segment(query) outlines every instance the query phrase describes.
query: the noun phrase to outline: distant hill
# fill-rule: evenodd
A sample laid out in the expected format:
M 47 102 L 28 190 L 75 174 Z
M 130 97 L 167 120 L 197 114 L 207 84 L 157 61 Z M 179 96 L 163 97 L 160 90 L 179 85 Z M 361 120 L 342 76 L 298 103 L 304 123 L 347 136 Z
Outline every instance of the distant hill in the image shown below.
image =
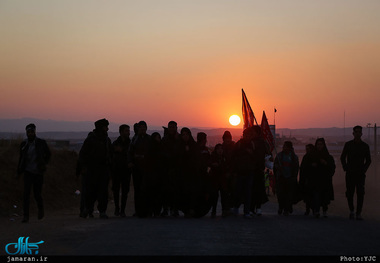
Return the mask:
M 94 127 L 94 122 L 88 121 L 82 121 L 74 122 L 68 121 L 46 120 L 31 118 L 23 118 L 19 119 L 0 119 L 0 132 L 11 132 L 16 133 L 25 132 L 25 126 L 30 123 L 35 123 L 37 127 L 37 132 L 80 132 L 91 131 Z M 110 130 L 113 130 L 117 131 L 119 125 L 114 123 L 110 123 Z
M 94 129 L 94 122 L 88 121 L 79 121 L 75 122 L 69 121 L 45 120 L 32 118 L 22 118 L 20 119 L 0 119 L 0 138 L 7 139 L 19 136 L 25 136 L 25 126 L 29 123 L 35 123 L 37 126 L 37 131 L 40 137 L 59 140 L 80 140 L 86 137 L 88 133 Z M 343 140 L 344 137 L 351 138 L 352 128 L 341 128 L 333 127 L 331 128 L 319 128 L 297 129 L 288 129 L 284 128 L 275 130 L 278 137 L 284 137 L 295 138 L 303 140 L 306 138 L 322 137 L 333 138 L 333 140 Z M 206 132 L 211 140 L 214 142 L 220 141 L 224 131 L 228 130 L 232 133 L 234 140 L 238 140 L 242 134 L 242 128 L 204 128 L 194 127 L 191 128 L 194 138 L 196 138 L 196 134 L 201 131 Z M 111 122 L 109 128 L 110 128 L 109 135 L 112 139 L 118 137 L 118 128 L 120 124 Z M 157 131 L 163 134 L 163 128 L 158 126 L 148 126 L 148 134 Z M 367 136 L 368 131 L 366 127 L 363 130 L 363 138 Z M 133 136 L 132 124 L 128 124 L 131 126 L 131 132 Z
M 82 133 L 86 134 L 94 129 L 94 122 L 90 121 L 79 121 L 75 122 L 69 121 L 45 120 L 33 118 L 21 118 L 19 119 L 0 119 L 0 133 L 11 133 L 16 134 L 25 133 L 25 126 L 30 123 L 35 123 L 37 127 L 37 132 L 60 137 L 58 134 L 68 135 L 71 139 L 72 135 L 74 138 L 79 136 L 82 137 Z M 228 129 L 196 128 L 191 128 L 194 134 L 193 135 L 200 131 L 210 131 L 211 135 L 222 132 Z M 110 133 L 118 133 L 118 129 L 121 123 L 116 123 L 110 122 L 109 129 Z M 152 132 L 156 131 L 163 132 L 162 126 L 152 126 L 148 124 L 148 132 L 152 133 Z M 242 132 L 242 129 L 236 128 L 231 128 L 230 131 L 236 131 L 240 133 Z M 131 131 L 133 134 L 132 123 L 128 123 L 131 127 Z M 180 130 L 182 127 L 179 127 Z

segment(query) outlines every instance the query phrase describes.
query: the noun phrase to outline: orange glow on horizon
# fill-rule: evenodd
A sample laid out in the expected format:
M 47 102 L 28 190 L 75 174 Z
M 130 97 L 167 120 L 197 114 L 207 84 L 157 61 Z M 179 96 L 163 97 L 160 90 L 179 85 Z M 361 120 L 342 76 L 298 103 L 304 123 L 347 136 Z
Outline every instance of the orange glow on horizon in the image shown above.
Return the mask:
M 167 125 L 168 121 L 175 120 L 179 126 L 220 128 L 231 127 L 227 117 L 234 113 L 241 115 L 241 88 L 245 91 L 257 121 L 261 122 L 261 113 L 265 111 L 270 125 L 274 124 L 274 105 L 278 111 L 275 118 L 277 128 L 343 127 L 343 113 L 345 113 L 345 127 L 370 123 L 380 123 L 378 101 L 380 94 L 380 17 L 377 11 L 380 4 L 376 1 L 351 1 L 339 6 L 333 3 L 308 1 L 301 6 L 297 1 L 277 2 L 275 9 L 270 2 L 242 1 L 233 2 L 203 1 L 175 1 L 169 5 L 151 0 L 131 3 L 117 1 L 111 5 L 102 1 L 88 5 L 87 1 L 57 1 L 47 5 L 40 2 L 24 1 L 22 5 L 15 1 L 5 1 L 0 10 L 2 38 L 8 40 L 0 42 L 0 87 L 1 93 L 0 118 L 5 119 L 29 117 L 73 121 L 92 121 L 104 117 L 115 123 L 132 124 L 143 119 L 151 126 Z

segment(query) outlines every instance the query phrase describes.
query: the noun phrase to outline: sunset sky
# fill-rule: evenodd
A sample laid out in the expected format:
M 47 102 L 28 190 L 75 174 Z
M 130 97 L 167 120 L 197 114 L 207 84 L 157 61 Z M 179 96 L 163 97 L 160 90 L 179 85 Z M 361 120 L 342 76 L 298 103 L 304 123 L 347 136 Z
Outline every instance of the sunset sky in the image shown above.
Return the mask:
M 112 122 L 132 124 L 143 119 L 150 125 L 165 125 L 171 120 L 176 120 L 181 127 L 232 127 L 227 121 L 232 114 L 241 115 L 242 100 L 241 89 L 245 91 L 259 124 L 264 109 L 271 125 L 274 117 L 273 108 L 277 107 L 276 122 L 277 128 L 343 127 L 345 114 L 345 127 L 375 123 L 380 124 L 380 0 L 324 0 L 316 1 L 294 0 L 182 0 L 109 0 L 105 1 L 87 0 L 32 0 L 0 0 L 0 119 L 29 117 L 73 121 L 92 121 L 105 117 Z

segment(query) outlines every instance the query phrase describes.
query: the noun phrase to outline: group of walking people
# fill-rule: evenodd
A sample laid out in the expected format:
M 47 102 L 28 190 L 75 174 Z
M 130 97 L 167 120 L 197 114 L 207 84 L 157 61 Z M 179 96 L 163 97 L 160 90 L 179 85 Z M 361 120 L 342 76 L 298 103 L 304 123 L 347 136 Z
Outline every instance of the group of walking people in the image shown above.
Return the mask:
M 277 155 L 274 165 L 274 171 L 276 175 L 276 182 L 279 207 L 278 213 L 288 215 L 293 212 L 292 205 L 302 200 L 306 203 L 306 210 L 305 215 L 309 215 L 311 210 L 315 217 L 320 217 L 320 208 L 323 207 L 323 216 L 327 217 L 328 204 L 334 199 L 334 195 L 332 179 L 336 168 L 334 159 L 329 153 L 324 139 L 320 138 L 316 140 L 315 145 L 309 143 L 306 147 L 306 153 L 302 159 L 300 166 L 298 157 L 294 152 L 293 146 L 290 141 L 286 141 L 283 146 L 283 150 Z M 300 179 L 297 181 L 298 173 Z
M 273 169 L 275 182 L 273 189 L 277 196 L 279 205 L 278 214 L 288 215 L 293 212 L 292 205 L 303 199 L 306 204 L 306 214 L 313 212 L 314 216 L 319 217 L 321 208 L 326 217 L 329 202 L 334 199 L 332 179 L 335 171 L 334 158 L 329 154 L 324 138 L 317 139 L 315 145 L 306 145 L 307 151 L 300 164 L 291 142 L 286 140 L 281 151 L 272 159 L 268 143 L 262 138 L 260 126 L 246 128 L 241 139 L 235 143 L 230 132 L 226 130 L 223 135 L 223 143 L 217 144 L 211 153 L 207 145 L 207 133 L 198 132 L 195 140 L 189 128 L 183 127 L 179 133 L 176 121 L 170 121 L 162 136 L 157 131 L 148 136 L 146 122 L 141 121 L 133 126 L 134 135 L 131 139 L 130 127 L 124 124 L 119 127 L 119 136 L 113 143 L 108 136 L 108 120 L 102 119 L 95 122 L 95 129 L 88 134 L 79 153 L 77 168 L 77 176 L 81 175 L 82 183 L 80 217 L 93 217 L 95 203 L 102 219 L 107 217 L 109 181 L 112 181 L 112 189 L 114 204 L 114 215 L 125 217 L 127 200 L 132 180 L 134 191 L 134 215 L 140 217 L 179 216 L 181 211 L 185 217 L 202 217 L 211 211 L 211 216 L 216 217 L 218 199 L 220 194 L 223 217 L 239 214 L 239 209 L 243 204 L 243 214 L 245 218 L 262 215 L 261 205 L 268 201 L 265 174 L 267 160 L 274 161 Z M 43 203 L 41 195 L 44 173 L 51 154 L 45 141 L 36 137 L 36 126 L 30 123 L 26 128 L 28 138 L 20 146 L 19 174 L 24 173 L 24 223 L 29 221 L 29 196 L 33 185 L 34 195 L 38 205 L 38 218 L 42 219 L 44 215 Z M 364 197 L 365 174 L 371 162 L 369 146 L 361 140 L 362 129 L 359 125 L 354 130 L 354 139 L 345 144 L 341 157 L 341 162 L 346 173 L 346 194 L 350 211 L 350 218 L 362 219 L 361 214 Z M 357 209 L 355 214 L 353 198 L 356 189 L 357 196 Z
M 112 189 L 116 216 L 126 217 L 126 204 L 130 187 L 133 181 L 135 216 L 142 217 L 172 216 L 178 217 L 181 210 L 185 217 L 202 217 L 211 210 L 212 217 L 216 217 L 216 211 L 219 194 L 221 199 L 222 209 L 222 216 L 228 216 L 233 212 L 237 213 L 240 206 L 244 203 L 244 217 L 251 217 L 253 212 L 261 215 L 261 204 L 267 201 L 264 175 L 266 154 L 270 154 L 268 144 L 261 138 L 261 129 L 257 126 L 249 128 L 244 131 L 242 139 L 235 143 L 230 132 L 226 131 L 223 136 L 223 144 L 217 144 L 211 153 L 207 145 L 207 134 L 199 131 L 195 140 L 190 129 L 185 127 L 179 132 L 176 121 L 170 121 L 165 129 L 163 138 L 159 133 L 147 134 L 147 125 L 143 120 L 133 126 L 134 136 L 130 139 L 130 127 L 124 124 L 119 127 L 119 137 L 112 143 L 107 135 L 109 122 L 105 119 L 95 121 L 95 130 L 88 135 L 79 153 L 78 174 L 82 174 L 82 200 L 81 217 L 93 216 L 94 206 L 97 200 L 100 218 L 107 218 L 108 190 L 108 180 L 112 180 Z
M 292 205 L 302 200 L 305 202 L 306 208 L 305 215 L 309 215 L 311 211 L 316 218 L 320 217 L 322 208 L 323 217 L 327 217 L 328 206 L 334 198 L 333 181 L 333 176 L 335 172 L 336 166 L 333 156 L 329 153 L 324 138 L 318 138 L 315 143 L 306 145 L 306 153 L 303 157 L 300 166 L 297 154 L 295 154 L 292 142 L 288 141 L 284 142 L 283 149 L 276 157 L 274 164 L 274 172 L 276 180 L 276 188 L 279 206 L 278 214 L 288 215 L 293 212 Z M 343 169 L 346 173 L 345 177 L 347 202 L 350 210 L 349 218 L 352 219 L 362 220 L 362 211 L 364 199 L 364 193 L 366 173 L 371 163 L 370 146 L 361 140 L 362 132 L 362 126 L 354 126 L 353 131 L 354 139 L 345 143 L 340 159 Z M 355 213 L 354 198 L 355 190 L 357 195 L 356 211 Z M 297 183 L 297 176 L 299 173 L 299 180 Z

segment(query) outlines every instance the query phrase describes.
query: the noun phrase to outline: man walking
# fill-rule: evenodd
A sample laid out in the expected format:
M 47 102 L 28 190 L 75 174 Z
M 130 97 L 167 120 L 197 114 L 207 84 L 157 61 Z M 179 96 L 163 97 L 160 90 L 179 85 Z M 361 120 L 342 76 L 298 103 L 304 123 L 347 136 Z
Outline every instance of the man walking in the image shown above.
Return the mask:
M 145 185 L 147 167 L 146 158 L 149 149 L 150 135 L 147 134 L 147 125 L 145 121 L 140 121 L 138 124 L 138 132 L 136 137 L 132 141 L 129 148 L 127 156 L 128 163 L 128 167 L 132 170 L 132 175 L 134 190 L 135 214 L 139 217 L 146 217 L 148 214 L 146 196 L 146 183 Z
M 181 143 L 177 125 L 176 121 L 170 121 L 162 139 L 164 155 L 165 169 L 165 173 L 163 179 L 163 210 L 161 216 L 167 216 L 170 208 L 170 215 L 174 217 L 179 217 L 178 207 L 179 205 L 178 201 L 180 194 L 179 166 L 179 148 Z
M 113 194 L 114 198 L 115 210 L 115 216 L 126 217 L 125 211 L 127 199 L 130 188 L 131 175 L 131 171 L 128 167 L 127 157 L 128 151 L 131 141 L 129 137 L 130 135 L 130 126 L 124 124 L 119 127 L 119 132 L 120 136 L 112 143 L 113 149 L 113 163 L 112 186 Z M 120 187 L 121 189 L 121 207 L 120 204 Z
M 346 173 L 346 195 L 350 212 L 349 219 L 354 219 L 355 217 L 353 198 L 356 189 L 357 198 L 357 202 L 356 219 L 361 220 L 363 219 L 361 215 L 363 205 L 364 197 L 365 189 L 364 191 L 366 173 L 371 163 L 371 157 L 370 152 L 369 145 L 361 140 L 362 132 L 362 126 L 355 126 L 353 129 L 353 133 L 354 139 L 345 143 L 343 151 L 340 158 L 343 168 Z
M 107 219 L 106 211 L 108 202 L 108 185 L 111 167 L 112 149 L 111 141 L 108 136 L 108 127 L 109 123 L 107 119 L 102 119 L 95 122 L 95 129 L 88 136 L 84 142 L 79 154 L 79 160 L 83 171 L 85 186 L 85 202 L 86 210 L 83 214 L 84 219 L 91 214 L 96 200 L 98 200 L 98 207 L 100 214 L 100 218 Z
M 34 197 L 37 203 L 38 211 L 38 219 L 42 219 L 44 216 L 44 209 L 42 195 L 43 175 L 46 170 L 46 164 L 49 162 L 51 155 L 50 151 L 45 140 L 36 137 L 36 125 L 32 123 L 26 126 L 27 139 L 20 144 L 20 156 L 18 168 L 18 175 L 24 174 L 24 205 L 23 209 L 24 215 L 22 222 L 26 224 L 29 220 L 29 209 L 31 188 L 33 187 Z

